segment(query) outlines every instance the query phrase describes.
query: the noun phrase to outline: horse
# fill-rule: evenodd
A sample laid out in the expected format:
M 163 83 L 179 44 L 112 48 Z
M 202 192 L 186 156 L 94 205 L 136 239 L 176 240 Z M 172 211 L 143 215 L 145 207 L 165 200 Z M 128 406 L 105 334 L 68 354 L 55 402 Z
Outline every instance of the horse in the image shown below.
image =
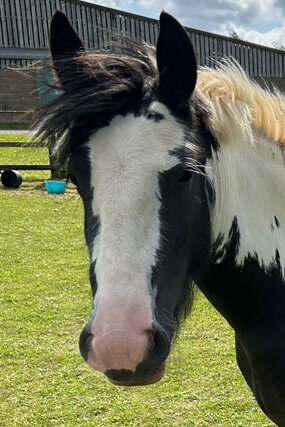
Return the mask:
M 285 255 L 285 174 L 284 161 L 285 127 L 285 101 L 280 92 L 262 88 L 248 78 L 239 65 L 231 60 L 222 61 L 213 68 L 198 67 L 195 52 L 187 33 L 177 20 L 165 12 L 160 14 L 160 29 L 156 48 L 123 38 L 110 50 L 86 51 L 80 39 L 64 14 L 58 11 L 53 16 L 50 31 L 50 49 L 60 93 L 51 103 L 41 108 L 36 123 L 37 133 L 42 140 L 56 136 L 55 153 L 61 163 L 67 163 L 68 172 L 83 201 L 85 237 L 90 256 L 90 278 L 93 300 L 90 317 L 79 338 L 80 351 L 84 359 L 92 368 L 101 372 L 115 385 L 133 386 L 153 384 L 163 378 L 167 359 L 182 322 L 190 311 L 196 285 L 234 330 L 237 364 L 263 412 L 279 426 L 285 426 L 285 286 L 284 277 Z

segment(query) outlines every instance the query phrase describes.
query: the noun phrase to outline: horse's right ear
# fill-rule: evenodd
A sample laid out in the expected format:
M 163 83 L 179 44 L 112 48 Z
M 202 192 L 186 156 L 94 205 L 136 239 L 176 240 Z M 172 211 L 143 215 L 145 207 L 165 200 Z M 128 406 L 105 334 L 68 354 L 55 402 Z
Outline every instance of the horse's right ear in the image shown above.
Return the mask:
M 159 74 L 159 86 L 160 90 L 168 100 L 178 106 L 181 106 L 187 103 L 195 87 L 197 78 L 197 66 L 195 53 L 191 42 L 185 30 L 177 20 L 165 12 L 162 12 L 160 16 L 160 31 L 157 43 L 157 62 Z
M 75 31 L 65 15 L 61 11 L 56 11 L 52 18 L 50 29 L 50 38 L 49 42 L 50 46 L 50 49 L 56 72 L 62 84 L 66 83 L 65 82 L 63 66 L 63 60 L 68 58 L 71 59 L 81 53 L 80 52 L 84 51 L 84 47 L 82 42 Z

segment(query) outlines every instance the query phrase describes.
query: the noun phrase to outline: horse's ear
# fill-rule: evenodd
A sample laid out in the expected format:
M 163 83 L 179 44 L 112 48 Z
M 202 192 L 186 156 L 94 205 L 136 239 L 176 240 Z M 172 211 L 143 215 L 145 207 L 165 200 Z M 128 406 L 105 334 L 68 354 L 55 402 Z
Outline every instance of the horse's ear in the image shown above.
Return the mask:
M 71 59 L 79 54 L 85 49 L 82 42 L 75 31 L 65 15 L 61 11 L 56 11 L 52 18 L 50 29 L 50 49 L 55 69 L 61 82 L 61 83 L 65 83 L 64 80 L 65 71 L 63 69 L 63 60 L 68 58 Z
M 159 80 L 160 89 L 165 95 L 178 105 L 183 105 L 188 101 L 195 87 L 197 76 L 197 66 L 195 53 L 191 42 L 185 30 L 177 20 L 165 12 L 162 12 L 160 16 L 160 31 L 157 44 L 157 62 L 160 81 Z

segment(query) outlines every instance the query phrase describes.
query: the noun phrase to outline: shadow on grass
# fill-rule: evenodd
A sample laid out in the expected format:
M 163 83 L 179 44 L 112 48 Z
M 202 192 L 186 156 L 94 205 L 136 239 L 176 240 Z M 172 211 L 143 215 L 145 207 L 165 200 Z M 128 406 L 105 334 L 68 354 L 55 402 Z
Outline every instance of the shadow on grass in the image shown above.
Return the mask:
M 26 123 L 13 123 L 3 122 L 5 123 L 0 123 L 0 130 L 28 130 L 30 126 L 30 124 L 25 122 Z

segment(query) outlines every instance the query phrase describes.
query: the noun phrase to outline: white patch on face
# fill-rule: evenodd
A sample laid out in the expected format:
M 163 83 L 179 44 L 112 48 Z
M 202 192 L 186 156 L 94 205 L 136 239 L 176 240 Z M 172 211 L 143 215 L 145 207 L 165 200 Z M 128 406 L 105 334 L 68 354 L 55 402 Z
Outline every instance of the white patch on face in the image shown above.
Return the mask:
M 221 233 L 225 237 L 222 245 L 227 242 L 229 233 L 234 217 L 237 217 L 240 236 L 240 246 L 236 260 L 237 265 L 243 265 L 245 258 L 249 255 L 257 254 L 260 264 L 267 267 L 275 260 L 276 250 L 279 251 L 282 269 L 284 275 L 285 254 L 285 170 L 282 152 L 276 143 L 271 143 L 262 136 L 255 133 L 255 144 L 252 145 L 233 136 L 232 140 L 221 145 L 220 149 L 217 153 L 213 152 L 213 158 L 206 163 L 208 167 L 206 172 L 214 186 L 216 194 L 216 201 L 211 213 L 212 237 L 213 243 Z M 274 216 L 278 219 L 280 225 L 278 229 Z
M 96 275 L 98 287 L 95 299 L 96 303 L 102 299 L 122 304 L 127 303 L 130 294 L 136 294 L 138 298 L 144 298 L 149 301 L 149 309 L 151 305 L 150 287 L 151 267 L 155 264 L 160 238 L 160 232 L 159 209 L 161 204 L 158 197 L 160 193 L 159 186 L 159 173 L 170 169 L 178 163 L 178 159 L 169 152 L 185 143 L 183 127 L 177 123 L 165 106 L 158 102 L 154 102 L 149 108 L 164 115 L 164 120 L 155 122 L 143 116 L 135 117 L 132 113 L 125 116 L 118 115 L 113 118 L 108 126 L 97 131 L 89 140 L 91 167 L 91 182 L 94 193 L 92 208 L 94 214 L 100 218 L 100 228 L 93 247 L 92 260 L 96 260 Z

